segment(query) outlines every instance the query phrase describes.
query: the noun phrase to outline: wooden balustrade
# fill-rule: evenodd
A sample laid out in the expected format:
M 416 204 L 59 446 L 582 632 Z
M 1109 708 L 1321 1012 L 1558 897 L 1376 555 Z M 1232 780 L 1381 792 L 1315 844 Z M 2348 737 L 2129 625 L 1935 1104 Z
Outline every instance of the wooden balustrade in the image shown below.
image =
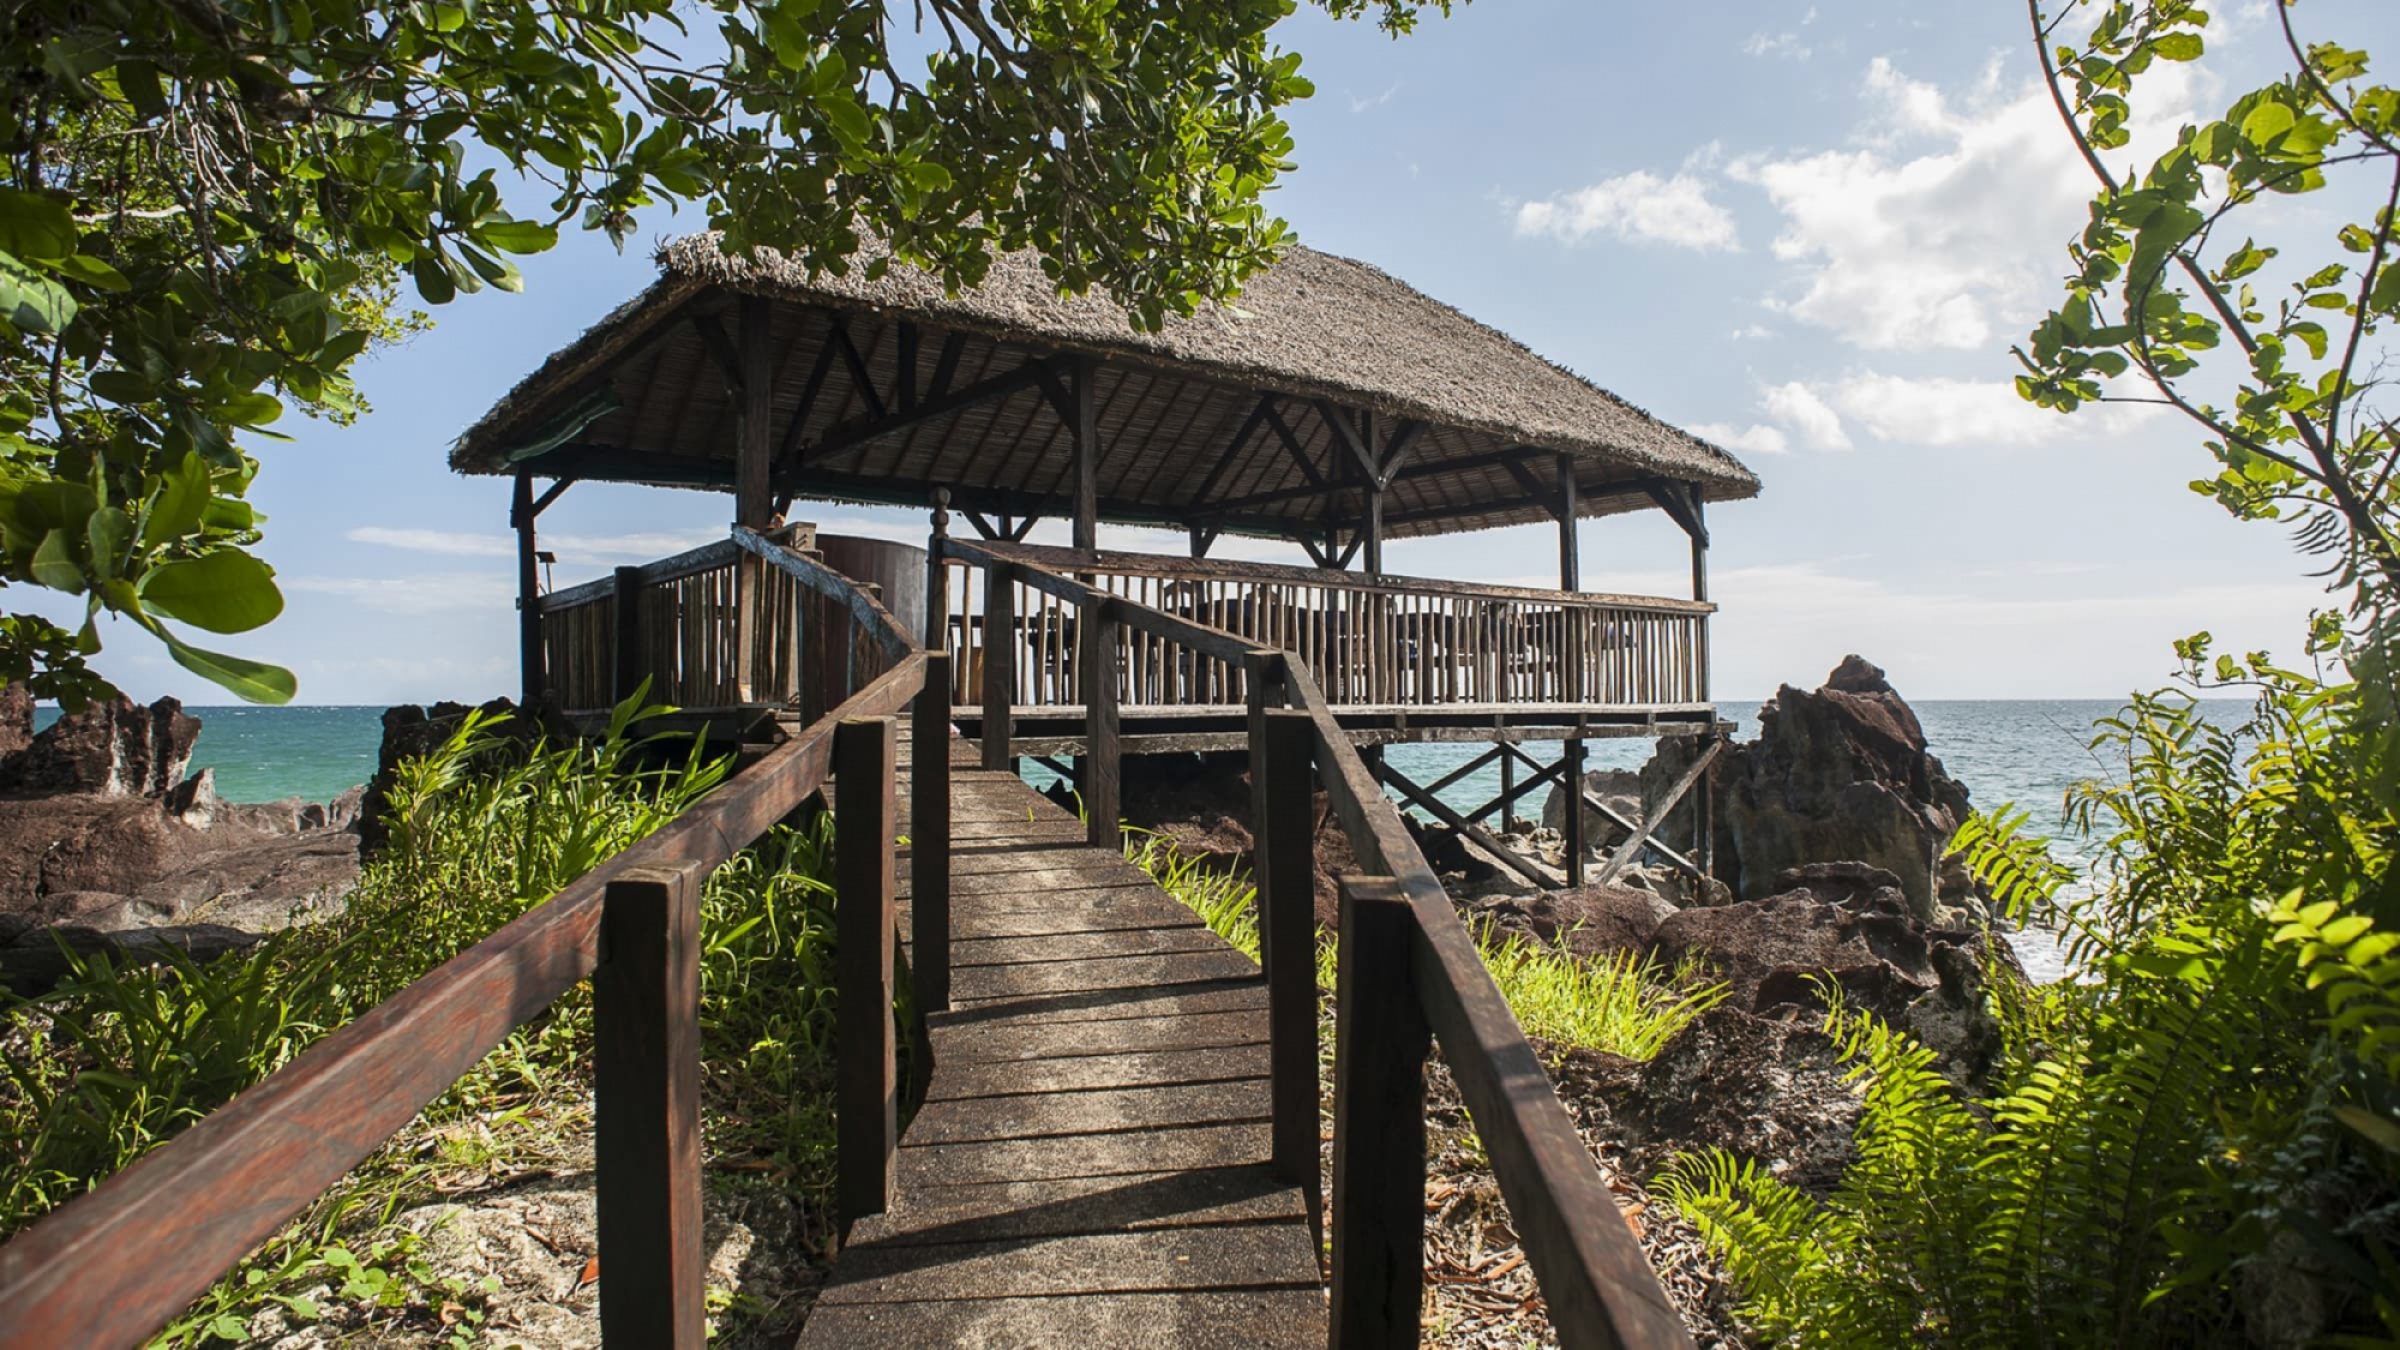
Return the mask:
M 935 628 L 959 658 L 954 678 L 958 704 L 972 703 L 987 664 L 1007 665 L 1017 706 L 1078 706 L 1085 700 L 1082 672 L 1093 666 L 1078 632 L 1079 614 L 1073 601 L 1017 577 L 999 592 L 958 547 L 1072 576 L 1140 606 L 1299 657 L 1318 675 L 1329 701 L 1337 705 L 1477 707 L 1548 705 L 1623 708 L 1682 707 L 1708 702 L 1706 624 L 1714 606 L 1698 602 L 1481 585 L 1260 564 L 1106 552 L 1087 554 L 1029 545 L 946 541 L 948 572 L 930 592 L 942 607 Z M 1170 635 L 1127 632 L 1113 684 L 1123 706 L 1238 706 L 1246 700 L 1241 665 L 1194 649 Z
M 947 764 L 947 662 L 924 654 L 869 594 L 818 564 L 744 531 L 729 546 L 761 556 L 787 593 L 820 597 L 856 637 L 844 644 L 856 691 L 690 809 L 311 1048 L 168 1142 L 0 1245 L 0 1350 L 139 1345 L 386 1141 L 504 1039 L 585 978 L 595 983 L 596 1161 L 603 1334 L 613 1343 L 697 1350 L 705 1343 L 699 1100 L 699 890 L 706 875 L 784 820 L 825 784 L 839 754 L 837 943 L 843 955 L 836 1112 L 841 1131 L 839 1192 L 845 1221 L 873 1211 L 888 1188 L 897 1096 L 891 1089 L 894 805 L 891 716 L 912 708 L 943 733 L 936 762 Z M 595 650 L 573 644 L 608 626 L 622 574 L 560 595 L 543 616 L 551 650 L 595 659 L 552 668 L 586 681 L 617 679 L 611 632 Z M 652 595 L 698 593 L 732 575 L 734 552 L 714 546 L 636 571 Z M 685 627 L 695 614 L 644 598 L 644 631 L 673 633 L 678 657 L 720 657 L 734 639 L 730 608 L 706 611 L 724 631 L 710 636 Z M 919 897 L 947 893 L 948 832 L 919 829 L 912 841 L 912 872 Z M 915 818 L 948 820 L 948 777 L 913 774 Z M 918 947 L 947 968 L 947 932 L 927 936 L 919 909 Z M 726 666 L 704 665 L 708 686 L 722 689 Z
M 1153 638 L 1238 672 L 1249 708 L 1262 951 L 1268 984 L 1275 1168 L 1292 1181 L 1313 1180 L 1317 1118 L 1313 925 L 1313 787 L 1320 782 L 1367 876 L 1345 880 L 1337 977 L 1332 1306 L 1336 1350 L 1414 1342 L 1422 1298 L 1425 1056 L 1438 1042 L 1482 1141 L 1562 1346 L 1685 1347 L 1692 1343 L 1448 896 L 1341 726 L 1302 652 L 1281 652 L 1183 613 L 1161 610 L 1030 561 L 1020 549 L 941 539 L 942 554 L 995 580 L 1003 614 L 1015 598 L 1033 594 L 1074 622 L 1124 628 L 1129 645 Z M 1008 693 L 1021 668 L 985 666 L 980 683 L 1005 735 Z M 1087 746 L 1095 760 L 1114 753 L 1087 709 Z

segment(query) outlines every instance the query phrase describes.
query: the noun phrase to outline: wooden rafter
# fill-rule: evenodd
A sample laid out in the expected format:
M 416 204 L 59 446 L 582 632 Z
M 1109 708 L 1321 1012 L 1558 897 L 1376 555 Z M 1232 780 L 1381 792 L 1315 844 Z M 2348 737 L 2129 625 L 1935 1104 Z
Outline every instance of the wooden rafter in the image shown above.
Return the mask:
M 928 420 L 957 412 L 977 403 L 1009 395 L 1050 377 L 1048 360 L 1037 360 L 934 398 L 922 398 L 914 406 L 886 414 L 879 412 L 868 418 L 829 430 L 824 439 L 802 456 L 805 468 L 825 468 L 870 444 Z
M 1313 488 L 1323 489 L 1326 485 L 1326 479 L 1309 457 L 1306 449 L 1274 403 L 1270 401 L 1266 406 L 1266 418 L 1291 459 L 1300 469 L 1304 477 Z
M 850 334 L 847 324 L 842 322 L 837 315 L 831 337 L 851 375 L 855 388 L 866 405 L 872 418 L 884 418 L 888 412 L 885 402 L 876 389 L 865 357 Z
M 967 340 L 965 332 L 953 331 L 946 335 L 936 360 L 935 368 L 925 393 L 927 398 L 938 398 L 946 394 L 953 380 Z

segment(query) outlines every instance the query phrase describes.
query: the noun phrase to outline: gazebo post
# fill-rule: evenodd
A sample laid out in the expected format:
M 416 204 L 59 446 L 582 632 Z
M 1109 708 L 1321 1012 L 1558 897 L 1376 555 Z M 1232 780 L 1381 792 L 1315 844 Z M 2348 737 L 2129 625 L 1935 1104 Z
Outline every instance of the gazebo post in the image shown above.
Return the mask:
M 1380 576 L 1383 572 L 1384 521 L 1383 516 L 1385 479 L 1383 465 L 1374 452 L 1376 444 L 1372 412 L 1362 411 L 1359 416 L 1358 444 L 1367 452 L 1360 466 L 1364 471 L 1365 483 L 1364 540 L 1363 569 L 1369 576 Z
M 514 474 L 510 520 L 517 537 L 517 561 L 521 680 L 521 707 L 529 707 L 540 699 L 546 687 L 535 529 L 536 513 L 530 470 L 520 469 Z
M 756 530 L 769 528 L 773 513 L 771 420 L 773 383 L 770 352 L 771 302 L 762 296 L 743 295 L 738 308 L 737 440 L 735 450 L 735 524 Z M 735 697 L 742 703 L 757 702 L 756 667 L 764 594 L 763 559 L 744 551 L 737 560 Z
M 1579 737 L 1570 737 L 1563 745 L 1564 785 L 1567 881 L 1571 889 L 1584 884 L 1584 813 L 1582 809 L 1584 745 Z M 1569 593 L 1580 589 L 1577 482 L 1572 456 L 1562 453 L 1555 459 L 1558 495 L 1555 508 L 1559 519 L 1560 591 Z M 1581 649 L 1565 633 L 1562 613 L 1562 702 L 1580 702 L 1582 673 Z
M 1073 363 L 1070 391 L 1073 404 L 1074 494 L 1073 547 L 1086 553 L 1096 550 L 1098 437 L 1095 406 L 1096 360 L 1087 356 L 1078 356 Z

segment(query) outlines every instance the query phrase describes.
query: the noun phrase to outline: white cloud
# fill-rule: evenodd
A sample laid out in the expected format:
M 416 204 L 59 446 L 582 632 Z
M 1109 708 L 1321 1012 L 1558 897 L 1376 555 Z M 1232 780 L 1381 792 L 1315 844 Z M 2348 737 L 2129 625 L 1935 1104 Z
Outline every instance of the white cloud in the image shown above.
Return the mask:
M 1743 54 L 1755 57 L 1772 57 L 1806 61 L 1813 50 L 1802 42 L 1798 33 L 1789 31 L 1771 34 L 1762 31 L 1751 34 L 1742 47 Z
M 1773 330 L 1761 324 L 1752 323 L 1737 327 L 1730 334 L 1731 338 L 1736 341 L 1751 340 L 1763 340 L 1774 336 Z
M 634 563 L 662 558 L 723 537 L 720 532 L 641 532 L 604 536 L 538 533 L 539 547 L 556 555 L 559 564 L 576 565 Z M 516 543 L 512 535 L 439 531 L 426 529 L 364 526 L 347 531 L 345 537 L 354 542 L 451 557 L 511 558 L 515 555 Z
M 2121 432 L 2156 415 L 2161 410 L 2149 405 L 2106 404 L 2086 415 L 2071 418 L 2024 401 L 2010 382 L 1934 377 L 1911 378 L 1872 371 L 1847 376 L 1820 393 L 1805 384 L 1786 385 L 1820 408 L 1858 422 L 1875 440 L 1927 446 L 2026 446 Z
M 1522 203 L 1517 210 L 1516 231 L 1520 236 L 1546 234 L 1574 244 L 1600 232 L 1630 241 L 1662 243 L 1701 251 L 1739 251 L 1738 229 L 1731 213 L 1710 198 L 1707 183 L 1694 172 L 1680 171 L 1664 179 L 1644 170 L 1612 177 L 1541 201 Z
M 465 574 L 383 577 L 287 577 L 279 580 L 287 592 L 333 596 L 359 608 L 395 615 L 435 615 L 482 607 L 507 607 L 516 595 L 512 579 L 496 574 Z
M 1727 450 L 1772 454 L 1782 453 L 1789 449 L 1788 437 L 1779 427 L 1762 424 L 1739 427 L 1722 423 L 1700 423 L 1686 427 L 1690 432 Z
M 1841 416 L 1805 383 L 1793 381 L 1761 388 L 1761 405 L 1770 416 L 1793 428 L 1810 448 L 1825 450 L 1850 449 L 1853 443 L 1842 423 Z
M 1354 114 L 1361 114 L 1390 103 L 1400 90 L 1402 85 L 1395 82 L 1377 94 L 1370 96 L 1351 95 L 1348 100 L 1350 111 Z
M 1771 305 L 1863 348 L 1878 350 L 1979 349 L 2036 315 L 2056 291 L 2064 241 L 2077 229 L 2094 187 L 2039 84 L 2005 85 L 1997 63 L 1964 87 L 1949 89 L 1908 77 L 1887 58 L 1877 57 L 1862 76 L 1866 110 L 1850 148 L 1738 158 L 1726 167 L 1727 176 L 1760 188 L 1784 219 L 1772 252 L 1795 269 L 1795 285 L 1771 298 Z M 2187 66 L 2159 67 L 2146 81 L 2132 157 L 2140 161 L 2159 147 L 2158 138 L 2186 119 L 2200 76 Z

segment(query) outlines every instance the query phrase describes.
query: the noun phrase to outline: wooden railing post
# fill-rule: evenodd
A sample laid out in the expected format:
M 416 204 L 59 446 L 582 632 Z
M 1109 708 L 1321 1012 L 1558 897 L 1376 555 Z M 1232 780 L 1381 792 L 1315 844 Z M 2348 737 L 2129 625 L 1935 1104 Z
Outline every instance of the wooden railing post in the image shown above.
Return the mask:
M 611 596 L 612 650 L 613 656 L 610 688 L 613 702 L 621 702 L 630 697 L 640 685 L 648 668 L 639 613 L 642 582 L 639 567 L 617 567 L 613 575 L 614 588 Z
M 951 806 L 950 654 L 944 650 L 926 652 L 923 688 L 917 698 L 912 716 L 911 810 L 910 814 L 912 990 L 920 1013 L 947 1010 L 950 998 Z
M 1016 652 L 1015 593 L 1012 567 L 991 567 L 985 571 L 984 617 L 982 639 L 983 683 L 982 768 L 1000 772 L 1009 768 L 1013 735 L 1012 710 L 1015 699 Z
M 943 546 L 948 536 L 950 492 L 945 487 L 935 490 L 927 560 L 928 570 L 924 592 L 925 614 L 921 645 L 930 651 L 947 649 L 951 646 L 946 632 L 949 604 L 948 563 Z
M 1087 820 L 1087 842 L 1095 847 L 1115 850 L 1121 846 L 1120 775 L 1120 748 L 1117 680 L 1121 631 L 1114 600 L 1095 597 L 1079 609 L 1080 644 L 1078 678 L 1085 707 L 1086 773 L 1081 787 Z
M 892 718 L 846 719 L 837 730 L 833 755 L 836 783 L 835 822 L 837 985 L 837 1222 L 845 1238 L 854 1222 L 888 1208 L 896 1146 L 898 1095 L 893 994 L 895 904 L 894 847 L 897 830 L 894 784 L 896 736 Z
M 1424 1113 L 1425 1065 L 1431 1040 L 1412 974 L 1416 918 L 1403 892 L 1391 877 L 1351 877 L 1342 881 L 1336 1004 L 1335 1114 L 1332 1234 L 1331 1345 L 1337 1350 L 1417 1345 L 1421 1328 L 1426 1135 Z
M 598 1295 L 602 1329 L 612 1343 L 697 1349 L 706 1343 L 702 1233 L 699 1042 L 699 902 L 704 869 L 689 864 L 629 869 L 608 883 L 602 901 L 600 962 L 594 974 L 598 1243 L 608 1262 Z
M 1266 968 L 1270 1049 L 1272 1167 L 1280 1178 L 1301 1188 L 1313 1215 L 1319 1204 L 1321 1174 L 1317 1002 L 1315 954 L 1313 719 L 1302 710 L 1272 709 L 1263 711 L 1264 736 L 1252 742 L 1251 772 L 1264 787 L 1264 807 L 1255 842 L 1262 951 L 1274 953 Z

